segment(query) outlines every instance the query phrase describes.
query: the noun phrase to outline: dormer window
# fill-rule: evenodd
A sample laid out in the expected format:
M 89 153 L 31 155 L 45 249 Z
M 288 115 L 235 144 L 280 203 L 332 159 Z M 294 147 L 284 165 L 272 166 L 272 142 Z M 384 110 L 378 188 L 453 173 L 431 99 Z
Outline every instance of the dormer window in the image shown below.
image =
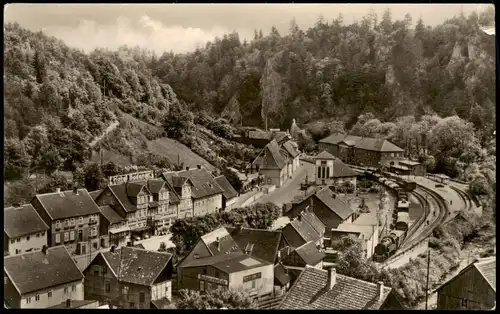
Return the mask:
M 59 229 L 61 226 L 61 222 L 60 221 L 56 221 L 56 229 Z

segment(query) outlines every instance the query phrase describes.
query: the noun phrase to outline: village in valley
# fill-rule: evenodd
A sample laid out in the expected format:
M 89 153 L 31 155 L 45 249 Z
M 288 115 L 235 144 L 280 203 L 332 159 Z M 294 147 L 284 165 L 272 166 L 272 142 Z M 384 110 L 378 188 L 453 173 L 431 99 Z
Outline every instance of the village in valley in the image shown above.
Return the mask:
M 171 106 L 162 126 L 171 141 L 194 157 L 185 158 L 170 145 L 163 163 L 151 158 L 143 162 L 131 155 L 135 165 L 121 167 L 105 159 L 118 154 L 117 145 L 130 144 L 135 133 L 124 133 L 135 128 L 152 129 L 156 125 L 111 103 L 126 93 L 115 88 L 110 94 L 103 93 L 104 105 L 115 110 L 107 123 L 85 124 L 90 133 L 91 125 L 100 125 L 102 131 L 87 137 L 94 139 L 83 161 L 67 165 L 79 153 L 76 148 L 60 158 L 52 173 L 71 173 L 71 184 L 50 183 L 41 190 L 38 181 L 49 165 L 44 149 L 39 148 L 23 171 L 11 148 L 8 156 L 10 181 L 37 180 L 34 191 L 4 205 L 4 308 L 121 309 L 239 309 L 352 310 L 445 309 L 496 310 L 495 188 L 478 191 L 476 178 L 483 170 L 482 159 L 466 156 L 468 165 L 480 165 L 460 176 L 444 166 L 439 168 L 429 152 L 430 141 L 423 135 L 413 142 L 409 135 L 389 137 L 367 132 L 370 123 L 388 124 L 363 113 L 348 131 L 325 125 L 314 138 L 299 111 L 290 113 L 288 124 L 273 122 L 270 112 L 258 127 L 243 126 L 243 111 L 238 110 L 238 123 L 191 113 L 181 105 Z M 49 141 L 68 130 L 78 130 L 71 115 L 64 113 L 62 129 L 44 115 L 44 127 L 30 126 L 21 145 L 38 145 L 33 133 L 44 134 Z M 495 158 L 495 132 L 483 136 L 477 155 Z M 408 129 L 422 129 L 428 119 L 444 125 L 448 118 L 425 115 L 421 120 L 409 122 Z M 112 146 L 117 134 L 125 134 L 128 141 Z M 160 142 L 162 137 L 146 140 L 143 149 Z M 157 100 L 169 93 L 161 86 Z M 72 133 L 71 145 L 78 141 L 77 133 Z M 71 111 L 85 106 L 70 103 Z M 406 125 L 397 121 L 401 133 Z M 144 85 L 144 76 L 136 80 Z

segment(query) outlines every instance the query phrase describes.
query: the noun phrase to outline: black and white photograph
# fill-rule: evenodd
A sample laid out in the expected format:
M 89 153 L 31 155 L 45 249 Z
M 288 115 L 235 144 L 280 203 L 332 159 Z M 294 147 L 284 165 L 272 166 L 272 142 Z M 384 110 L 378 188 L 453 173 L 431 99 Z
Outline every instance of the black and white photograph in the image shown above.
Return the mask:
M 287 3 L 277 4 L 177 4 L 78 4 L 35 3 L 4 5 L 4 309 L 205 309 L 302 310 L 496 310 L 496 78 L 495 4 L 369 4 Z

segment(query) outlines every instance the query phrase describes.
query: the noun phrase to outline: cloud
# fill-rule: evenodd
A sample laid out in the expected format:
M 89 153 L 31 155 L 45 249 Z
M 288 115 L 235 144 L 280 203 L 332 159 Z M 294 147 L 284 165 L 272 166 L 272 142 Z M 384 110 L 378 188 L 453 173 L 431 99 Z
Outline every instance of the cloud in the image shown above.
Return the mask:
M 81 20 L 79 24 L 75 27 L 62 26 L 44 28 L 43 30 L 47 35 L 54 36 L 61 39 L 69 46 L 82 49 L 87 52 L 99 47 L 113 50 L 123 45 L 136 46 L 154 51 L 159 54 L 171 51 L 175 53 L 181 53 L 193 51 L 199 46 L 203 47 L 208 41 L 212 41 L 216 36 L 221 37 L 231 31 L 223 27 L 215 26 L 211 29 L 205 29 L 188 27 L 184 27 L 177 25 L 166 26 L 161 21 L 153 20 L 149 16 L 145 15 L 136 21 L 132 21 L 125 17 L 120 17 L 112 24 L 100 24 L 92 20 Z

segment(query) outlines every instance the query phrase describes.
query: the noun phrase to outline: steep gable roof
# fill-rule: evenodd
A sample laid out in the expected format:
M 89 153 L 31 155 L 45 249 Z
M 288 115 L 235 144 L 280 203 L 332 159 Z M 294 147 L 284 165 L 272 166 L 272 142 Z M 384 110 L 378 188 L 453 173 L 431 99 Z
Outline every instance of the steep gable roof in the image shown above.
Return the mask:
M 100 195 L 103 190 L 95 190 L 97 191 L 93 191 L 89 192 L 89 193 L 93 200 L 96 200 L 99 195 Z
M 487 258 L 482 258 L 474 260 L 473 262 L 463 269 L 456 275 L 435 289 L 433 290 L 436 291 L 440 290 L 445 286 L 455 280 L 455 278 L 463 274 L 472 268 L 476 268 L 490 286 L 496 293 L 496 257 L 489 257 Z
M 337 273 L 336 276 L 336 282 L 331 290 L 327 290 L 328 272 L 329 271 L 306 266 L 305 270 L 301 273 L 292 287 L 279 306 L 279 309 L 312 309 L 345 310 L 378 309 L 382 306 L 389 295 L 392 289 L 388 287 L 383 287 L 383 296 L 379 299 L 377 295 L 378 291 L 376 284 L 345 276 Z
M 225 176 L 221 175 L 222 176 L 219 176 L 214 179 L 219 186 L 223 189 L 223 193 L 224 197 L 228 200 L 232 199 L 238 196 L 238 192 L 232 186 Z
M 299 154 L 299 153 L 295 148 L 291 141 L 288 141 L 283 144 L 284 149 L 288 152 L 291 157 L 294 158 L 298 156 Z
M 329 160 L 334 160 L 337 158 L 325 150 L 324 150 L 316 156 L 315 155 L 314 159 Z
M 145 286 L 151 286 L 167 265 L 171 259 L 172 255 L 168 253 L 151 251 L 133 247 L 121 247 L 113 253 L 109 251 L 101 253 L 104 258 L 115 274 L 117 274 L 118 280 L 127 283 Z
M 327 187 L 315 192 L 315 196 L 326 206 L 333 212 L 343 220 L 347 219 L 349 217 L 353 214 L 353 211 L 346 203 L 339 199 L 335 198 L 333 192 Z
M 313 227 L 303 219 L 299 218 L 300 219 L 295 219 L 289 222 L 282 230 L 283 236 L 288 243 L 291 238 L 291 233 L 295 233 L 299 235 L 303 239 L 304 243 L 311 241 L 315 242 L 321 239 L 321 235 L 315 231 Z
M 269 169 L 267 170 L 276 169 L 281 170 L 287 165 L 286 161 L 280 152 L 280 148 L 275 140 L 270 141 L 266 146 L 252 164 L 255 165 L 259 165 L 260 169 Z
M 86 189 L 78 189 L 76 195 L 72 190 L 68 191 L 43 194 L 36 195 L 35 197 L 40 203 L 50 217 L 50 218 L 54 220 L 66 218 L 96 214 L 100 212 L 98 207 Z
M 278 231 L 274 231 L 259 229 L 247 228 L 243 227 L 239 230 L 234 227 L 225 227 L 242 252 L 249 244 L 253 244 L 253 249 L 249 255 L 253 256 L 271 263 L 274 263 L 277 257 L 278 249 L 281 239 L 282 234 Z
M 314 213 L 308 210 L 305 210 L 301 212 L 301 216 L 303 220 L 307 222 L 318 234 L 324 234 L 326 226 L 321 221 Z
M 127 194 L 130 197 L 137 197 L 137 196 L 141 191 L 146 190 L 149 195 L 149 192 L 146 187 L 146 182 L 142 181 L 138 181 L 140 182 L 129 182 L 125 183 Z
M 225 254 L 229 252 L 239 251 L 239 248 L 237 244 L 231 236 L 228 231 L 225 227 L 221 227 L 216 229 L 211 232 L 204 235 L 200 238 L 209 250 L 212 255 Z
M 373 151 L 384 152 L 403 152 L 405 151 L 387 140 L 383 139 L 376 138 L 362 137 L 350 135 L 346 135 L 341 133 L 335 133 L 319 141 L 321 143 L 335 144 L 336 145 L 343 141 L 350 145 L 354 144 L 355 149 L 356 148 Z
M 40 251 L 32 252 L 19 255 L 4 257 L 4 270 L 18 291 L 21 295 L 53 287 L 83 279 L 84 277 L 71 256 L 65 247 L 61 246 L 52 247 L 47 249 L 47 255 Z
M 4 231 L 7 236 L 11 239 L 19 237 L 26 235 L 40 232 L 47 231 L 49 228 L 36 211 L 31 204 L 26 204 L 19 207 L 9 207 L 4 209 Z
M 183 186 L 188 179 L 192 184 L 192 197 L 196 199 L 202 198 L 218 194 L 222 194 L 224 192 L 222 188 L 218 185 L 211 173 L 204 169 L 193 169 L 189 170 L 186 170 L 173 173 L 168 175 L 171 179 L 173 188 L 177 188 Z
M 210 266 L 214 267 L 226 273 L 232 273 L 247 270 L 264 266 L 272 264 L 255 257 L 251 257 L 238 251 L 225 254 L 217 255 L 209 257 L 191 260 L 185 263 L 179 267 L 186 268 L 191 267 Z
M 136 205 L 132 203 L 127 193 L 126 183 L 121 184 L 109 186 L 106 188 L 109 188 L 119 201 L 123 208 L 125 212 L 135 212 L 137 209 Z
M 149 191 L 154 194 L 158 194 L 160 191 L 165 185 L 165 181 L 161 179 L 151 179 L 147 181 L 147 186 Z
M 316 265 L 324 259 L 325 255 L 325 253 L 320 251 L 319 250 L 316 246 L 316 244 L 312 241 L 310 241 L 295 249 L 295 251 L 302 259 L 307 265 L 315 266 Z
M 290 275 L 289 275 L 287 270 L 281 262 L 279 263 L 277 263 L 274 267 L 274 273 L 275 283 L 276 281 L 282 286 L 284 286 L 288 284 L 291 280 Z
M 126 221 L 126 219 L 122 217 L 108 205 L 104 205 L 106 206 L 100 206 L 99 209 L 103 217 L 111 224 L 119 223 L 122 222 Z

